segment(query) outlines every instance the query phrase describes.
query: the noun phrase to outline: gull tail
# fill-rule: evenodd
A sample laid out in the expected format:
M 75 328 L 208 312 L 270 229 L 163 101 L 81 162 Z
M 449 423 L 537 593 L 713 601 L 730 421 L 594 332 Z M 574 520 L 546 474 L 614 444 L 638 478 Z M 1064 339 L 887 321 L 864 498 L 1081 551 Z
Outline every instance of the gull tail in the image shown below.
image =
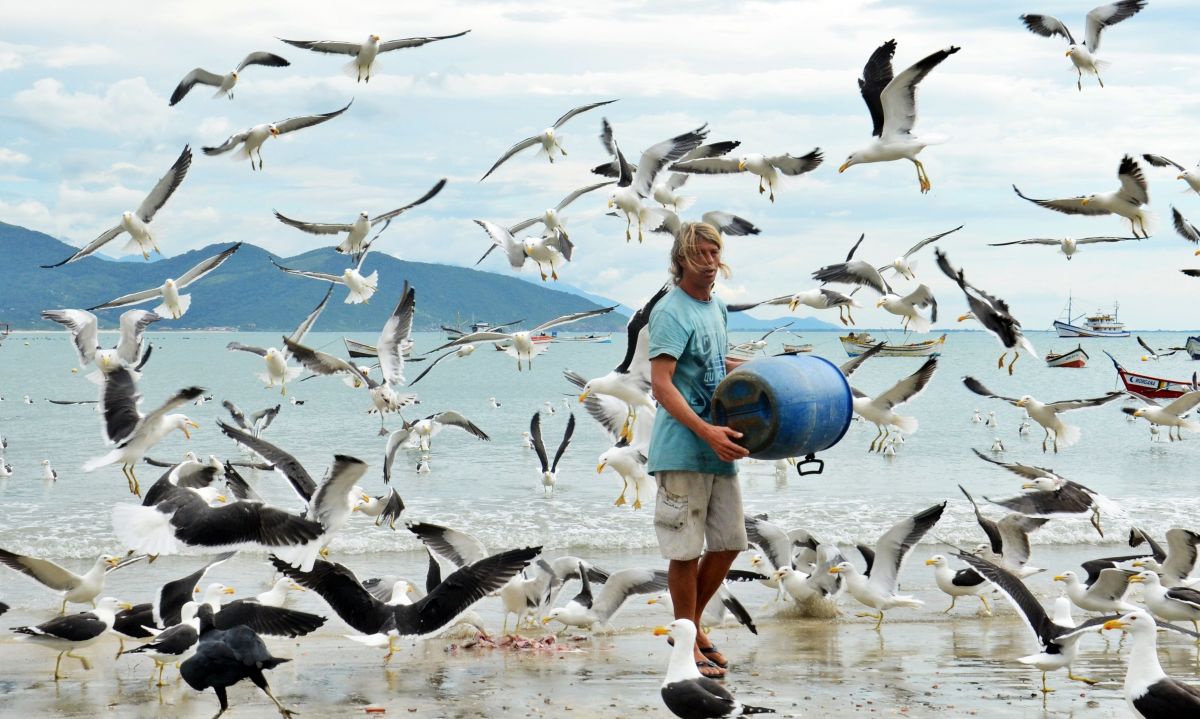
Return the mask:
M 765 713 L 776 713 L 776 710 L 770 708 L 747 705 L 740 705 L 741 707 L 740 715 L 745 715 Z
M 949 141 L 951 136 L 934 133 L 932 134 L 919 136 L 920 142 L 925 146 L 930 146 L 943 144 Z
M 364 279 L 364 286 L 359 290 L 350 290 L 344 302 L 350 304 L 358 304 L 366 302 L 374 295 L 377 290 L 378 280 L 378 270 Z
M 362 79 L 366 79 L 368 72 L 373 72 L 378 71 L 379 67 L 378 57 L 375 58 L 369 66 L 360 72 L 358 65 L 358 58 L 356 57 L 343 65 L 342 70 L 344 74 L 356 80 Z
M 1081 437 L 1081 430 L 1076 426 L 1063 423 L 1060 431 L 1056 431 L 1057 445 L 1061 447 L 1068 447 L 1073 445 L 1078 442 Z
M 182 317 L 186 313 L 190 306 L 191 300 L 191 295 L 186 294 L 178 296 L 179 301 L 178 306 L 180 311 L 178 316 Z M 172 312 L 167 306 L 165 301 L 154 309 L 154 312 L 164 319 L 173 319 Z
M 322 547 L 321 538 L 303 544 L 273 548 L 274 554 L 293 567 L 303 572 L 311 571 Z
M 103 456 L 87 461 L 82 467 L 83 472 L 91 472 L 97 469 L 117 462 L 120 458 L 120 450 L 116 449 Z
M 908 416 L 896 416 L 893 420 L 891 424 L 896 427 L 899 431 L 905 435 L 911 435 L 916 433 L 919 428 L 919 422 L 916 417 Z
M 894 604 L 898 607 L 917 608 L 924 606 L 924 602 L 912 596 L 898 595 L 893 597 Z
M 918 314 L 916 314 L 909 317 L 908 328 L 912 331 L 919 333 L 927 333 L 931 328 L 932 324 L 930 320 Z
M 136 237 L 131 235 L 122 247 L 122 251 L 127 254 L 141 253 L 149 250 L 142 245 Z
M 178 552 L 179 546 L 168 516 L 154 508 L 133 504 L 121 503 L 113 507 L 112 520 L 114 533 L 123 545 L 136 552 L 154 555 L 174 554 Z

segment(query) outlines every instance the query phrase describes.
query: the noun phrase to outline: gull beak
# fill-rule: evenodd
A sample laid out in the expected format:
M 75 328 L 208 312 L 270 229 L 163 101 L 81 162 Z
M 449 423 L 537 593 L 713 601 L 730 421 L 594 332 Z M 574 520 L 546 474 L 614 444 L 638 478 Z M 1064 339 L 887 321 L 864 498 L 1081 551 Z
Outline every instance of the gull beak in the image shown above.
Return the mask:
M 278 129 L 273 127 L 269 131 L 272 136 L 278 136 L 280 133 Z
M 829 573 L 832 574 L 840 574 L 842 571 L 839 567 L 835 566 L 829 569 Z
M 877 301 L 876 306 L 877 308 L 882 307 L 883 303 L 883 299 L 882 298 Z
M 1136 567 L 1144 567 L 1145 563 L 1141 561 L 1136 561 L 1131 563 L 1131 566 Z
M 293 582 L 290 584 L 289 589 L 293 591 L 304 592 L 308 590 L 300 585 Z
M 226 503 L 228 498 L 224 495 L 218 495 L 217 494 L 216 499 L 219 503 Z
M 1185 175 L 1183 174 L 1179 174 L 1176 179 L 1185 179 Z
M 1200 250 L 1196 250 L 1194 253 L 1195 256 L 1200 256 Z
M 1066 51 L 1065 56 L 1067 57 L 1071 56 L 1074 52 L 1073 48 Z
M 1081 204 L 1085 206 L 1089 204 L 1089 200 L 1088 198 L 1084 198 L 1081 200 Z
M 1144 583 L 1144 579 L 1139 575 L 1133 575 L 1128 579 L 1128 583 L 1132 584 L 1135 583 Z
M 1126 628 L 1128 625 L 1119 619 L 1108 620 L 1102 627 L 1103 630 L 1122 629 Z
M 929 566 L 936 565 L 936 561 L 932 559 L 928 559 L 925 561 L 925 565 Z
M 193 591 L 194 594 L 199 594 L 200 592 L 200 591 L 199 587 L 195 587 Z
M 664 626 L 654 627 L 653 632 L 652 632 L 654 636 L 660 636 L 669 635 L 670 629 Z
M 543 625 L 547 625 L 548 624 L 552 621 L 552 617 L 544 617 L 542 621 Z
M 184 433 L 185 437 L 186 438 L 190 440 L 190 433 L 188 428 L 186 425 L 180 428 L 183 433 Z
M 789 311 L 795 311 L 796 308 L 798 303 L 794 300 L 790 301 L 789 302 Z
M 105 560 L 105 562 L 108 566 L 114 568 L 118 566 L 120 562 L 120 558 L 116 557 L 110 557 Z
M 110 365 L 110 360 L 108 356 L 104 356 L 103 358 L 102 356 L 102 364 L 105 369 L 107 369 Z
M 838 170 L 839 174 L 844 172 L 851 164 L 848 160 L 840 166 Z
M 607 203 L 607 206 L 610 210 L 614 205 L 614 200 L 610 198 Z
M 371 499 L 370 495 L 363 493 L 361 496 L 362 501 L 367 502 L 369 502 Z
M 651 605 L 659 603 L 659 601 L 657 597 L 651 597 L 651 598 L 647 600 L 647 605 Z
M 601 474 L 606 466 L 606 463 L 602 462 L 596 466 L 596 472 Z
M 1015 406 L 1024 408 L 1028 402 L 1024 399 L 1019 399 L 1015 404 Z
M 1022 484 L 1022 489 L 1030 490 L 1039 488 L 1037 486 L 1037 485 L 1030 483 L 1024 483 L 1026 484 Z
M 230 595 L 234 595 L 236 590 L 232 587 L 225 587 L 222 591 L 223 594 Z
M 585 390 L 578 395 L 578 402 L 583 403 L 589 395 L 591 393 L 587 390 Z
M 739 161 L 737 167 L 738 171 L 744 171 L 746 167 L 746 165 L 745 161 Z
M 1062 575 L 1057 575 L 1053 577 L 1053 581 L 1066 581 L 1066 577 Z
M 123 610 L 130 611 L 134 609 L 133 603 L 125 602 L 120 602 L 118 606 Z
M 958 317 L 956 321 L 959 322 L 965 321 L 972 318 L 974 316 L 969 313 L 962 315 Z

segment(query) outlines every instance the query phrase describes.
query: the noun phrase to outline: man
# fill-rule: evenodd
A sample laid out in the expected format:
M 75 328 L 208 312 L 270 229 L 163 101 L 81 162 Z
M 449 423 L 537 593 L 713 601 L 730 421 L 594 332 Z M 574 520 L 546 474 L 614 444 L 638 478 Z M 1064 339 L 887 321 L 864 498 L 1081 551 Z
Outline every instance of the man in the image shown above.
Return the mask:
M 718 231 L 706 223 L 690 223 L 680 231 L 671 250 L 671 271 L 676 285 L 657 303 L 649 318 L 649 349 L 653 393 L 659 404 L 649 447 L 648 472 L 654 475 L 658 484 L 654 525 L 663 556 L 669 560 L 668 585 L 676 618 L 689 618 L 698 627 L 694 655 L 700 672 L 706 677 L 724 677 L 727 662 L 700 627 L 702 610 L 719 588 L 736 556 L 747 547 L 740 489 L 733 461 L 748 455 L 735 441 L 741 434 L 729 428 L 710 424 L 712 397 L 718 382 L 741 361 L 727 358 L 727 310 L 723 302 L 711 294 L 718 272 L 728 277 L 730 269 L 721 262 L 722 240 Z

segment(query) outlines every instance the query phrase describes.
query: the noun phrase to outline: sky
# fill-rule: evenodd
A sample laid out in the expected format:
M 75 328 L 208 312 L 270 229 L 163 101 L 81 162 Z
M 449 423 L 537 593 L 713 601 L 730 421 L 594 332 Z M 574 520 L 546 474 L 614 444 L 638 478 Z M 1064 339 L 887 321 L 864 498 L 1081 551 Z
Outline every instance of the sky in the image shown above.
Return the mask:
M 1195 130 L 1200 104 L 1200 56 L 1193 49 L 1197 17 L 1191 0 L 1153 0 L 1139 15 L 1106 31 L 1098 55 L 1110 62 L 1102 89 L 1089 77 L 1079 93 L 1063 39 L 1035 37 L 1017 19 L 1023 11 L 1056 14 L 1081 38 L 1088 2 L 971 3 L 853 0 L 785 2 L 569 2 L 293 3 L 285 7 L 212 0 L 201 4 L 133 2 L 21 4 L 0 33 L 0 218 L 83 246 L 135 207 L 188 143 L 196 153 L 189 175 L 153 223 L 160 247 L 168 256 L 217 242 L 248 241 L 285 256 L 331 244 L 278 223 L 271 210 L 312 222 L 349 222 L 361 211 L 378 214 L 415 200 L 441 176 L 450 181 L 439 197 L 395 222 L 375 247 L 403 259 L 471 266 L 490 242 L 473 219 L 509 224 L 540 213 L 572 190 L 595 181 L 588 169 L 608 159 L 598 139 L 601 116 L 608 118 L 626 155 L 707 122 L 710 140 L 741 140 L 739 151 L 801 155 L 819 146 L 827 159 L 816 172 L 787 181 L 771 204 L 750 175 L 694 176 L 683 189 L 696 200 L 684 219 L 712 210 L 734 211 L 761 227 L 761 236 L 728 239 L 726 257 L 734 272 L 718 289 L 727 302 L 757 300 L 811 288 L 814 269 L 839 261 L 862 232 L 867 236 L 857 256 L 882 266 L 923 237 L 965 224 L 941 245 L 971 282 L 1006 300 L 1027 329 L 1047 329 L 1073 292 L 1076 312 L 1120 303 L 1122 319 L 1134 328 L 1195 329 L 1200 282 L 1176 271 L 1200 262 L 1170 227 L 1170 205 L 1200 225 L 1200 201 L 1172 171 L 1145 167 L 1157 228 L 1147 241 L 1085 247 L 1069 262 L 1052 247 L 988 247 L 987 243 L 1041 237 L 1130 234 L 1120 217 L 1065 217 L 1017 199 L 1011 185 L 1034 197 L 1067 197 L 1116 189 L 1120 156 L 1152 151 L 1191 167 L 1200 156 Z M 949 137 L 921 155 L 934 189 L 922 197 L 912 165 L 904 161 L 837 169 L 845 157 L 870 141 L 871 123 L 855 83 L 870 52 L 887 39 L 897 39 L 896 71 L 947 45 L 962 46 L 921 83 L 917 134 Z M 650 296 L 666 277 L 667 236 L 626 243 L 623 220 L 605 216 L 605 193 L 582 197 L 565 213 L 576 250 L 562 281 L 635 307 Z M 470 29 L 466 37 L 381 55 L 369 85 L 341 71 L 348 57 L 313 53 L 286 45 L 276 38 L 350 40 L 448 34 Z M 264 171 L 198 151 L 254 124 L 334 110 L 354 98 L 350 111 L 326 124 L 266 142 Z M 174 87 L 193 66 L 224 73 L 254 49 L 278 53 L 293 63 L 287 68 L 249 67 L 243 73 L 231 102 L 199 86 L 175 108 L 166 103 Z M 572 119 L 559 134 L 568 156 L 551 164 L 531 150 L 516 156 L 481 183 L 477 180 L 510 145 L 543 129 L 571 107 L 608 98 L 620 101 Z M 917 274 L 939 297 L 942 326 L 952 326 L 966 303 L 925 249 L 918 257 Z M 864 327 L 897 324 L 867 293 L 856 318 Z M 479 268 L 512 273 L 495 252 Z

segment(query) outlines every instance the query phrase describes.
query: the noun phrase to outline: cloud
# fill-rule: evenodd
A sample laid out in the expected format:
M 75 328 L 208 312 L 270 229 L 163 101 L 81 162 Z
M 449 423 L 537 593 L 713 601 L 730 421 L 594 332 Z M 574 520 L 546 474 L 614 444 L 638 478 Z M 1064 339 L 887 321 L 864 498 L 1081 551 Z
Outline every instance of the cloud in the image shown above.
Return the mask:
M 110 47 L 97 44 L 90 44 L 86 45 L 66 45 L 57 47 L 47 54 L 43 64 L 51 68 L 64 68 L 78 66 L 92 66 L 117 62 L 121 59 L 121 55 Z
M 15 46 L 5 43 L 0 43 L 0 72 L 18 69 L 24 65 L 22 54 Z
M 16 93 L 13 101 L 29 120 L 41 126 L 56 130 L 87 129 L 108 133 L 128 135 L 133 139 L 163 129 L 166 125 L 168 108 L 161 98 L 151 91 L 144 78 L 139 77 L 120 80 L 107 87 L 103 95 L 65 91 L 63 83 L 56 79 L 46 78 L 35 81 L 31 87 Z
M 19 152 L 4 147 L 0 147 L 0 165 L 6 165 L 27 164 L 30 160 L 29 156 Z

